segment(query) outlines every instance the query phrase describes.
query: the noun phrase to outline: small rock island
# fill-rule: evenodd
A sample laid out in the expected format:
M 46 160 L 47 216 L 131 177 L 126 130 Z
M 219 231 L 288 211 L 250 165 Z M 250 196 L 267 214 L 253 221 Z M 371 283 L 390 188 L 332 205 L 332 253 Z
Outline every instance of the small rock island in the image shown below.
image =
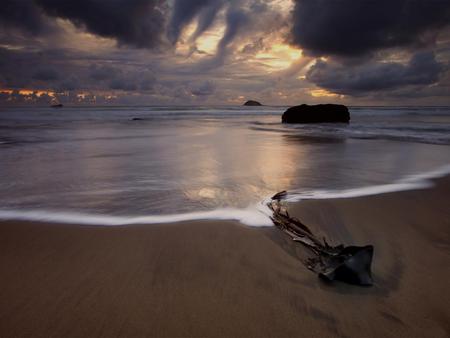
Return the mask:
M 292 107 L 285 111 L 282 116 L 282 122 L 285 123 L 349 123 L 350 119 L 350 115 L 349 111 L 347 107 L 343 105 L 333 104 L 327 104 L 309 105 L 303 104 L 301 105 Z
M 244 105 L 245 106 L 262 106 L 262 104 L 260 102 L 252 100 L 249 100 L 245 102 Z

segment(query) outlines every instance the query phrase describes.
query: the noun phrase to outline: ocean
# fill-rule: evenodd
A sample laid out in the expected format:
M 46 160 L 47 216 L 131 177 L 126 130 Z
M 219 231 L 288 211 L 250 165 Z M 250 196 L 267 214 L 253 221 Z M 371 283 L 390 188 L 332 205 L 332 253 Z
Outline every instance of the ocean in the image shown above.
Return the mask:
M 266 107 L 65 107 L 61 109 L 34 107 L 0 108 L 0 219 L 48 220 L 57 222 L 111 225 L 138 223 L 157 223 L 207 218 L 236 219 L 251 225 L 270 225 L 263 202 L 279 191 L 288 190 L 292 200 L 347 197 L 428 186 L 427 179 L 448 173 L 450 169 L 450 107 L 350 107 L 351 124 L 281 125 L 281 116 L 286 107 Z

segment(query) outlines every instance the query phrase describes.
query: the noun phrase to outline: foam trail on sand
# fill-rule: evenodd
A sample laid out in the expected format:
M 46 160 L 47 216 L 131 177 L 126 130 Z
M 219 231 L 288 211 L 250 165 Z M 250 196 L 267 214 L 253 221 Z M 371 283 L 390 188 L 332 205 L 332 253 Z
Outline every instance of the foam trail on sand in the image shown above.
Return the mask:
M 130 216 L 121 216 L 105 215 L 69 212 L 34 210 L 25 211 L 17 210 L 0 210 L 0 219 L 9 219 L 29 221 L 43 221 L 47 222 L 86 225 L 114 226 L 140 224 L 159 224 L 201 220 L 234 220 L 249 226 L 273 226 L 272 221 L 270 219 L 271 211 L 265 204 L 261 203 L 245 209 L 224 208 L 208 211 L 169 215 Z
M 128 216 L 122 216 L 91 214 L 79 212 L 69 212 L 42 210 L 0 210 L 0 219 L 7 220 L 42 221 L 56 223 L 61 223 L 83 225 L 115 226 L 139 224 L 159 224 L 201 220 L 233 220 L 249 226 L 273 226 L 271 219 L 272 212 L 267 205 L 272 198 L 268 197 L 259 203 L 244 209 L 230 208 L 223 208 L 207 211 L 168 215 Z M 335 190 L 290 191 L 285 200 L 289 202 L 298 202 L 303 200 L 314 199 L 351 198 L 406 190 L 423 189 L 433 186 L 432 178 L 438 178 L 450 174 L 450 164 L 429 172 L 410 176 L 392 183 L 351 189 Z
M 309 191 L 289 191 L 287 198 L 285 200 L 288 202 L 298 202 L 302 200 L 319 199 L 353 198 L 401 191 L 430 188 L 434 185 L 431 179 L 445 176 L 450 174 L 450 165 L 447 165 L 425 173 L 409 176 L 392 183 L 340 190 L 325 190 L 325 189 Z

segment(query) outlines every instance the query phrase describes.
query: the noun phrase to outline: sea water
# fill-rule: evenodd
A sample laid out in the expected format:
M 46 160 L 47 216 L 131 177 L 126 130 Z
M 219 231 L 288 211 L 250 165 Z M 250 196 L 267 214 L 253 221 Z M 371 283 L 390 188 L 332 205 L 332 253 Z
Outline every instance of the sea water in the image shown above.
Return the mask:
M 270 225 L 263 200 L 277 192 L 288 189 L 291 199 L 352 197 L 362 195 L 429 186 L 428 178 L 445 174 L 450 170 L 450 107 L 351 107 L 351 124 L 286 125 L 281 123 L 281 116 L 286 107 L 66 107 L 59 109 L 36 107 L 0 108 L 0 218 L 111 225 L 142 223 L 158 223 L 197 219 L 235 219 L 250 225 Z

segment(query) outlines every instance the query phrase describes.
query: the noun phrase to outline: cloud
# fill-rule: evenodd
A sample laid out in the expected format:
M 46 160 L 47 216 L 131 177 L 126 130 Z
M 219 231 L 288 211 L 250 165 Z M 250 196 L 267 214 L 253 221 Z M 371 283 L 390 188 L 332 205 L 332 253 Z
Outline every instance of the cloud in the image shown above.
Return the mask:
M 174 44 L 177 42 L 183 29 L 198 16 L 198 24 L 195 32 L 192 37 L 194 40 L 211 26 L 219 11 L 226 2 L 223 0 L 192 0 L 188 1 L 184 0 L 174 0 L 172 13 L 167 32 L 169 41 Z
M 157 80 L 155 76 L 150 72 L 146 72 L 148 73 L 141 74 L 140 79 L 140 84 L 139 84 L 141 92 L 142 91 L 148 92 L 153 90 L 157 82 Z
M 432 103 L 440 97 L 442 103 L 450 85 L 448 30 L 444 27 L 448 16 L 448 1 L 434 0 L 378 0 L 315 0 L 191 0 L 0 0 L 0 84 L 7 94 L 20 89 L 55 92 L 77 102 L 79 96 L 103 98 L 109 103 L 111 98 L 117 103 L 210 104 L 241 103 L 241 96 L 258 98 L 268 104 L 296 104 L 300 102 L 319 102 L 327 98 L 311 96 L 311 91 L 319 87 L 344 95 L 347 102 L 389 102 L 387 98 L 405 103 L 406 99 L 427 96 Z M 290 42 L 305 49 L 303 53 L 283 45 L 290 32 Z M 191 36 L 186 36 L 188 27 Z
M 32 78 L 36 80 L 45 81 L 51 81 L 56 80 L 59 78 L 59 74 L 58 73 L 55 69 L 51 68 L 43 68 L 38 70 L 33 74 Z
M 63 31 L 56 22 L 57 18 L 68 20 L 76 26 L 98 36 L 115 39 L 121 45 L 142 48 L 158 48 L 164 44 L 164 31 L 166 22 L 167 0 L 63 0 L 0 0 L 0 27 L 1 39 L 8 41 L 12 37 L 6 32 L 13 30 L 21 32 L 23 36 L 47 36 Z
M 245 45 L 242 49 L 242 53 L 247 54 L 251 54 L 251 55 L 255 54 L 260 51 L 264 49 L 264 39 L 261 37 L 257 39 L 257 40 Z
M 0 0 L 0 27 L 7 29 L 13 28 L 28 34 L 36 35 L 51 31 L 52 26 L 44 16 L 41 9 L 34 4 L 33 1 L 9 0 Z
M 303 48 L 311 55 L 320 56 L 329 55 L 352 56 L 360 55 L 384 48 L 417 45 L 433 44 L 436 31 L 450 23 L 450 1 L 446 0 L 379 0 L 375 1 L 335 0 L 296 0 L 293 15 L 293 25 L 291 35 L 291 42 Z
M 249 22 L 249 18 L 248 14 L 240 8 L 230 7 L 227 12 L 226 17 L 226 29 L 224 35 L 219 43 L 218 50 L 219 54 L 223 53 L 229 44 L 234 40 L 237 35 Z
M 121 77 L 113 79 L 110 83 L 109 86 L 110 89 L 128 91 L 133 91 L 137 90 L 137 86 L 135 82 L 125 78 Z
M 58 92 L 62 92 L 71 91 L 75 90 L 80 89 L 81 85 L 79 80 L 76 76 L 72 75 L 68 76 L 70 77 L 64 79 L 53 88 Z
M 165 22 L 164 7 L 165 0 L 112 0 L 108 1 L 98 0 L 34 0 L 37 5 L 49 16 L 70 20 L 73 24 L 99 36 L 116 39 L 120 44 L 143 48 L 151 48 L 159 46 L 162 41 L 162 36 Z
M 42 50 L 14 49 L 0 48 L 0 73 L 3 80 L 3 86 L 7 88 L 21 88 L 50 89 L 58 86 L 60 81 L 64 82 L 71 74 L 81 74 L 82 67 L 72 64 L 70 61 L 76 57 L 76 53 L 69 54 L 62 50 Z
M 118 70 L 115 68 L 111 66 L 107 65 L 102 65 L 92 64 L 89 68 L 89 77 L 94 80 L 96 81 L 100 81 L 107 80 L 114 78 L 118 74 Z
M 264 28 L 259 27 L 260 19 L 257 15 L 260 15 L 266 19 L 272 19 L 271 15 L 267 16 L 263 15 L 267 12 L 267 6 L 256 6 L 260 1 L 254 1 L 249 3 L 251 5 L 246 8 L 241 4 L 239 5 L 230 4 L 225 14 L 225 31 L 218 44 L 215 56 L 211 59 L 199 65 L 200 67 L 211 70 L 224 64 L 228 56 L 232 54 L 239 47 L 235 41 L 245 41 L 245 39 L 260 33 L 264 32 Z M 263 39 L 259 37 L 258 38 L 261 49 L 263 46 Z M 249 53 L 252 47 L 250 45 L 245 52 Z M 240 52 L 248 46 L 248 44 L 241 48 Z
M 436 61 L 434 53 L 430 52 L 419 52 L 412 56 L 408 63 L 404 64 L 393 62 L 377 62 L 373 61 L 353 66 L 319 60 L 311 67 L 306 76 L 307 80 L 312 82 L 318 86 L 338 94 L 353 95 L 357 96 L 366 94 L 370 92 L 388 90 L 398 88 L 403 86 L 418 85 L 426 86 L 438 82 L 440 73 L 444 70 L 444 66 Z
M 108 84 L 109 89 L 125 91 L 131 92 L 136 91 L 143 91 L 148 92 L 152 90 L 156 82 L 156 79 L 151 72 L 147 71 L 141 71 L 135 70 L 127 72 L 117 71 L 113 73 L 114 75 Z
M 193 86 L 190 91 L 191 91 L 192 95 L 197 96 L 208 96 L 214 94 L 216 88 L 215 84 L 211 81 L 204 81 L 204 82 Z

